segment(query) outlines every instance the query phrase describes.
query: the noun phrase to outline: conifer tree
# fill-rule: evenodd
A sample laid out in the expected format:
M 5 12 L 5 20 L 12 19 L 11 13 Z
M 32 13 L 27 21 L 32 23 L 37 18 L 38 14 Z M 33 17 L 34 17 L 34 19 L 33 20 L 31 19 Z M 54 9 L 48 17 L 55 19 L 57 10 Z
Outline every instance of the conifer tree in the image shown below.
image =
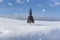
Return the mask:
M 27 23 L 31 23 L 29 24 L 34 23 L 34 19 L 32 15 L 32 9 L 30 7 L 29 14 L 28 18 Z

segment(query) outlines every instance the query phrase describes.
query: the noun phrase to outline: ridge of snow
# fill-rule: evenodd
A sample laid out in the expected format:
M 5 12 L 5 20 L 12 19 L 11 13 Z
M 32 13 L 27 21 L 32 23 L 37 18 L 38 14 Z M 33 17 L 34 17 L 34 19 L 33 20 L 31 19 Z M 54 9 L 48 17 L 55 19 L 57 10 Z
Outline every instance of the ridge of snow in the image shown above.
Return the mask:
M 26 35 L 32 32 L 36 32 L 40 31 L 42 33 L 48 34 L 52 31 L 50 30 L 54 30 L 59 29 L 60 31 L 60 21 L 53 21 L 55 22 L 51 21 L 35 21 L 35 24 L 32 24 L 31 26 L 28 24 L 27 24 L 26 20 L 18 20 L 5 18 L 0 18 L 0 37 L 9 36 L 13 36 L 22 35 Z

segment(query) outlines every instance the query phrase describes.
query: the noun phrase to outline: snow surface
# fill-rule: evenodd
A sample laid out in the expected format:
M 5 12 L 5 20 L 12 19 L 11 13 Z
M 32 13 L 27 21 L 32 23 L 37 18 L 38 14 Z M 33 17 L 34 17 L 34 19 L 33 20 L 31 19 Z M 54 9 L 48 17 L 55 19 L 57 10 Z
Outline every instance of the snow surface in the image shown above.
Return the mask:
M 60 40 L 60 21 L 35 21 L 35 24 L 29 25 L 31 24 L 27 24 L 26 20 L 18 20 L 5 18 L 0 18 L 0 40 Z

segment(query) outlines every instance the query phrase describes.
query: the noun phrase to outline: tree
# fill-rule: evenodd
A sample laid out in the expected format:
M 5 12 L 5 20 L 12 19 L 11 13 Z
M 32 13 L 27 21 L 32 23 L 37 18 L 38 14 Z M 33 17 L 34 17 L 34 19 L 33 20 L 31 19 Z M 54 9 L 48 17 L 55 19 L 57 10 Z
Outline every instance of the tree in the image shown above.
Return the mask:
M 29 24 L 33 23 L 34 25 L 34 19 L 32 15 L 32 9 L 30 7 L 29 14 L 28 18 L 27 23 L 31 23 Z

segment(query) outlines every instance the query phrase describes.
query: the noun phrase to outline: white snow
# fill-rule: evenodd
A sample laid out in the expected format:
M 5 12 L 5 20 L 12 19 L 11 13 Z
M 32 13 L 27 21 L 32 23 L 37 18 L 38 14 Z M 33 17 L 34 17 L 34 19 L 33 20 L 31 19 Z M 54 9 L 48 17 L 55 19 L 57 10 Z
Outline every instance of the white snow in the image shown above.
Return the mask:
M 52 31 L 50 30 L 54 30 L 59 29 L 60 31 L 60 21 L 35 21 L 35 24 L 30 25 L 26 23 L 28 22 L 25 22 L 28 20 L 18 20 L 5 18 L 0 18 L 0 37 L 11 36 L 26 35 L 32 32 L 39 32 L 40 31 L 42 33 L 48 34 Z

